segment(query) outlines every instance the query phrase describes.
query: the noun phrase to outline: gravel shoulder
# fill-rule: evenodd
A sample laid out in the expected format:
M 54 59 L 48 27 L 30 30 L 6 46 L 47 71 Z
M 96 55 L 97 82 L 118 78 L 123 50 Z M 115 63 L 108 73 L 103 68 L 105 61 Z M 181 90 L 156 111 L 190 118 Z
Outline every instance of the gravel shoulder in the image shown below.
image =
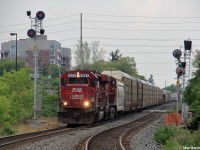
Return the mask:
M 133 150 L 164 150 L 164 148 L 158 143 L 154 140 L 154 135 L 157 129 L 161 127 L 161 126 L 165 124 L 164 123 L 165 114 L 163 114 L 160 118 L 149 125 L 142 130 L 137 133 L 131 140 L 131 144 L 130 142 L 131 148 Z

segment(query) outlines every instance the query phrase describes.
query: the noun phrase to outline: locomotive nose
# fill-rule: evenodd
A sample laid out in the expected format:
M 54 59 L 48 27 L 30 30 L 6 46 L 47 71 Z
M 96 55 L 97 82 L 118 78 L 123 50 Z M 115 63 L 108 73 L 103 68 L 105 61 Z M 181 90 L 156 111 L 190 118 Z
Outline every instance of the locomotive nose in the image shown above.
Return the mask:
M 72 118 L 76 119 L 80 118 L 80 112 L 74 112 L 72 116 Z

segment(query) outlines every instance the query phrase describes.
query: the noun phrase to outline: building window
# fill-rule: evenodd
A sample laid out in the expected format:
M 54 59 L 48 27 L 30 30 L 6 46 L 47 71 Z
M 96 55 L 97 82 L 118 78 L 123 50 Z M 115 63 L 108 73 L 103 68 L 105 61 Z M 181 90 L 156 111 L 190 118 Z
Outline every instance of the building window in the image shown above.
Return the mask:
M 50 59 L 49 64 L 55 64 L 55 59 Z
M 13 48 L 17 46 L 13 43 L 11 43 L 11 48 Z
M 50 45 L 51 46 L 49 47 L 54 49 L 54 44 L 52 42 Z
M 51 51 L 53 50 L 49 51 L 49 55 L 51 56 L 55 56 L 55 51 Z
M 10 51 L 10 56 L 12 57 L 16 56 L 16 52 L 12 51 Z

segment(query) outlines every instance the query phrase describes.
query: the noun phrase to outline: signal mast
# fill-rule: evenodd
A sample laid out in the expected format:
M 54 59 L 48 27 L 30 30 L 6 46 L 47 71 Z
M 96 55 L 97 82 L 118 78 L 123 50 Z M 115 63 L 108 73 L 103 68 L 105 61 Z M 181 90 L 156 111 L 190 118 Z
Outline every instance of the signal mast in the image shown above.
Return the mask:
M 37 42 L 37 37 L 39 37 L 38 33 L 40 33 L 40 35 L 43 35 L 45 31 L 43 28 L 43 20 L 45 17 L 45 13 L 43 11 L 39 11 L 37 12 L 35 17 L 31 17 L 31 11 L 27 11 L 27 15 L 31 20 L 31 30 L 30 28 L 27 32 L 27 36 L 34 40 L 33 54 L 35 60 L 34 63 L 34 108 L 33 106 L 34 114 L 34 119 L 38 118 L 36 117 L 40 115 L 41 115 L 42 105 L 42 92 L 41 94 L 42 89 L 41 89 L 42 87 L 38 81 L 40 80 L 38 72 L 39 65 L 38 61 L 38 57 L 40 50 L 38 49 Z

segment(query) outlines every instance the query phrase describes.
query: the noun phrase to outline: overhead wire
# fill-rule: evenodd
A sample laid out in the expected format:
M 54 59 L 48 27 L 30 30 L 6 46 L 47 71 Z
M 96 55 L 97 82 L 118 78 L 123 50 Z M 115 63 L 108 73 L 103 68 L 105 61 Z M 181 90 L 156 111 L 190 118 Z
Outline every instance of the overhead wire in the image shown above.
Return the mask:
M 90 22 L 94 22 L 94 23 L 98 22 L 99 24 L 99 22 L 110 23 L 117 23 L 121 24 L 121 23 L 136 24 L 199 24 L 200 22 L 135 22 L 137 21 L 132 22 L 122 21 L 124 22 L 120 21 L 114 21 L 100 20 L 90 20 L 86 19 L 82 21 Z
M 103 30 L 108 30 L 113 31 L 111 30 L 124 31 L 138 31 L 136 32 L 141 31 L 153 31 L 153 32 L 157 31 L 161 32 L 159 31 L 168 31 L 166 32 L 170 31 L 174 31 L 172 32 L 177 31 L 200 31 L 200 30 L 190 29 L 183 29 L 185 30 L 176 29 L 172 30 L 168 29 L 159 29 L 161 30 L 155 29 L 121 29 L 117 28 L 113 29 L 109 28 L 104 28 L 90 27 L 84 27 L 82 28 L 88 29 Z
M 133 16 L 129 16 L 117 15 L 101 14 L 92 14 L 84 13 L 84 15 L 93 16 L 99 16 L 114 17 L 126 17 L 130 18 L 128 17 L 141 18 L 164 18 L 162 19 L 169 18 L 177 18 L 175 19 L 179 18 L 183 19 L 181 18 L 192 18 L 193 19 L 194 17 L 194 19 L 199 18 L 200 18 L 200 16 L 195 16 L 197 17 L 191 16 L 172 16 L 174 17 L 170 16 L 135 16 L 137 15 Z

